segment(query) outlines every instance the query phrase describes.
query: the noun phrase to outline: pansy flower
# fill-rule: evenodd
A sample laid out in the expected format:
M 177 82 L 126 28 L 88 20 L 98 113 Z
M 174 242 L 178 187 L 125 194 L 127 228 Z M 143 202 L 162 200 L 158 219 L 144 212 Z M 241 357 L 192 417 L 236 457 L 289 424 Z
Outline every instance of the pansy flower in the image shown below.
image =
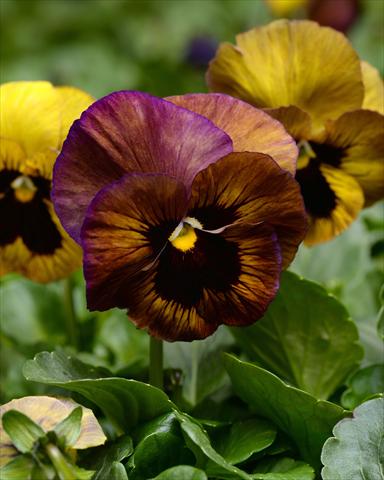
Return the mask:
M 10 272 L 18 272 L 35 281 L 46 282 L 65 277 L 81 265 L 81 249 L 67 236 L 54 212 L 50 197 L 51 181 L 53 165 L 71 124 L 92 101 L 91 97 L 78 89 L 67 87 L 54 87 L 48 82 L 12 82 L 1 85 L 0 92 L 0 275 Z
M 88 307 L 92 310 L 104 310 L 114 307 L 127 308 L 131 319 L 140 327 L 147 328 L 152 335 L 168 340 L 192 340 L 206 337 L 215 331 L 219 324 L 247 325 L 260 318 L 278 289 L 281 267 L 289 265 L 306 230 L 306 218 L 298 184 L 289 171 L 294 172 L 297 152 L 295 143 L 276 120 L 245 103 L 225 95 L 201 94 L 160 99 L 144 93 L 123 91 L 114 93 L 94 103 L 72 127 L 54 169 L 53 197 L 56 210 L 65 228 L 83 247 Z
M 340 33 L 310 21 L 293 21 L 281 20 L 236 36 L 236 46 L 226 43 L 221 45 L 208 70 L 207 79 L 212 90 L 226 93 L 242 99 L 256 106 L 267 109 L 270 114 L 281 121 L 300 146 L 300 154 L 296 178 L 300 184 L 310 222 L 306 243 L 313 244 L 328 240 L 342 232 L 357 216 L 361 209 L 382 198 L 384 194 L 384 107 L 383 84 L 377 71 L 367 63 L 361 61 L 346 38 Z

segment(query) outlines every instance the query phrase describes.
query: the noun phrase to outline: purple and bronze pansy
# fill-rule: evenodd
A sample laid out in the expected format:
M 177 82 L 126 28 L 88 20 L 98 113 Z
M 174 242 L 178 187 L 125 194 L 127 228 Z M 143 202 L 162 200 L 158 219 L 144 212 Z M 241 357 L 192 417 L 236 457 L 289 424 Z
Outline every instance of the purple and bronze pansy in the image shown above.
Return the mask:
M 121 91 L 109 95 L 95 102 L 74 122 L 55 165 L 53 179 L 53 199 L 56 211 L 65 229 L 83 248 L 88 308 L 101 311 L 116 307 L 127 309 L 130 318 L 138 327 L 147 329 L 151 335 L 169 341 L 202 339 L 213 333 L 220 324 L 238 326 L 251 324 L 261 317 L 278 290 L 281 271 L 289 265 L 306 233 L 307 221 L 299 186 L 294 177 L 298 152 L 294 141 L 279 122 L 249 104 L 222 94 L 195 94 L 161 99 L 141 92 Z

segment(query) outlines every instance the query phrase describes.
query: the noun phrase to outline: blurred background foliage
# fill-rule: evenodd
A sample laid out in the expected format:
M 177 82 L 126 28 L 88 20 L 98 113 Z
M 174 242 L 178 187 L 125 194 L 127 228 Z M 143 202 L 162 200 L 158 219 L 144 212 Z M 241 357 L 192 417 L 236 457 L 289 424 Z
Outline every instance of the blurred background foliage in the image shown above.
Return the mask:
M 0 0 L 1 14 L 1 81 L 46 79 L 58 85 L 67 84 L 82 88 L 98 98 L 119 89 L 140 89 L 160 96 L 207 91 L 204 80 L 205 68 L 220 41 L 234 41 L 235 34 L 271 21 L 274 17 L 265 0 Z M 379 290 L 383 280 L 383 261 L 384 243 L 381 237 L 384 229 L 383 206 L 379 205 L 364 212 L 351 228 L 333 242 L 310 249 L 302 247 L 291 269 L 308 278 L 322 283 L 347 306 L 352 317 L 358 324 L 365 353 L 364 366 L 383 361 L 382 344 L 377 334 L 377 318 L 380 307 Z M 1 279 L 0 308 L 1 317 L 0 342 L 0 402 L 6 402 L 11 398 L 42 392 L 46 387 L 24 381 L 21 372 L 25 360 L 42 350 L 51 350 L 58 347 L 69 350 L 66 323 L 65 282 L 40 286 L 13 274 Z M 135 329 L 123 312 L 114 311 L 98 314 L 86 311 L 83 275 L 79 272 L 72 277 L 76 312 L 80 325 L 78 344 L 81 358 L 87 362 L 108 367 L 116 374 L 145 380 L 148 347 L 146 334 Z M 380 0 L 350 1 L 357 8 L 349 24 L 348 35 L 361 57 L 374 65 L 383 73 L 384 2 Z M 217 358 L 218 350 L 236 348 L 228 331 L 222 327 L 215 336 L 201 343 L 167 345 L 166 359 L 171 387 L 177 390 L 180 377 L 178 369 L 189 367 L 192 356 L 203 365 L 208 358 Z M 190 402 L 200 396 L 197 369 L 185 386 Z M 213 367 L 214 382 L 225 387 L 224 373 Z M 332 0 L 332 17 L 343 0 Z M 304 19 L 306 12 L 300 9 L 293 16 Z

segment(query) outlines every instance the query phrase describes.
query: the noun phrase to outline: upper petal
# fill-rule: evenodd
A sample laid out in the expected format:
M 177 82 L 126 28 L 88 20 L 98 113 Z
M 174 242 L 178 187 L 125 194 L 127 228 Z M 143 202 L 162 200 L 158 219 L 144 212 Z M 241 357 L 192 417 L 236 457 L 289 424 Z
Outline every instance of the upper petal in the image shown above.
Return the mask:
M 175 104 L 202 115 L 209 119 L 218 127 L 226 132 L 231 138 L 233 142 L 233 149 L 238 152 L 245 151 L 265 153 L 270 156 L 283 168 L 294 174 L 296 169 L 296 163 L 298 152 L 295 142 L 287 133 L 281 124 L 262 111 L 242 101 L 224 94 L 190 94 L 170 97 L 166 99 Z
M 147 275 L 147 271 L 155 264 L 165 245 L 169 236 L 184 216 L 187 203 L 186 191 L 183 184 L 170 177 L 162 175 L 134 175 L 126 175 L 120 180 L 102 189 L 96 196 L 89 207 L 82 230 L 82 244 L 84 251 L 84 273 L 87 284 L 87 295 L 88 307 L 92 309 L 104 310 L 117 306 L 124 308 L 130 307 L 131 292 L 137 278 L 140 278 L 139 284 Z
M 273 226 L 277 234 L 282 253 L 282 263 L 284 267 L 288 266 L 292 260 L 299 244 L 305 235 L 307 227 L 304 207 L 299 185 L 289 173 L 282 169 L 269 157 L 262 154 L 244 152 L 231 154 L 211 165 L 196 176 L 192 188 L 192 195 L 189 207 L 189 215 L 200 221 L 204 229 L 211 230 L 216 230 L 229 225 L 260 225 L 264 223 Z
M 56 209 L 64 226 L 73 238 L 79 240 L 80 231 L 88 205 L 99 190 L 127 173 L 162 173 L 176 177 L 186 185 L 190 185 L 197 172 L 228 153 L 232 151 L 232 143 L 228 135 L 216 127 L 208 119 L 161 99 L 139 92 L 122 91 L 114 93 L 94 103 L 72 127 L 55 166 L 54 173 L 53 195 Z
M 54 87 L 59 97 L 60 107 L 60 143 L 57 148 L 61 149 L 63 141 L 64 141 L 73 122 L 80 117 L 81 113 L 85 110 L 94 102 L 94 98 L 85 92 L 75 87 L 64 86 Z
M 363 77 L 364 89 L 364 98 L 362 108 L 364 109 L 376 111 L 384 115 L 384 85 L 378 70 L 368 63 L 362 60 L 361 65 Z
M 0 138 L 18 143 L 23 150 L 26 156 L 30 157 L 40 152 L 57 150 L 59 142 L 61 121 L 60 120 L 60 107 L 56 90 L 49 82 L 39 81 L 32 82 L 13 82 L 2 84 L 0 88 Z
M 344 35 L 329 28 L 319 26 L 316 22 L 278 20 L 266 26 L 253 29 L 236 37 L 237 47 L 223 44 L 219 49 L 215 58 L 210 65 L 207 78 L 210 88 L 214 91 L 221 91 L 243 99 L 259 107 L 275 108 L 292 105 L 299 107 L 311 115 L 316 129 L 320 129 L 325 120 L 336 118 L 345 111 L 361 107 L 364 92 L 359 58 Z

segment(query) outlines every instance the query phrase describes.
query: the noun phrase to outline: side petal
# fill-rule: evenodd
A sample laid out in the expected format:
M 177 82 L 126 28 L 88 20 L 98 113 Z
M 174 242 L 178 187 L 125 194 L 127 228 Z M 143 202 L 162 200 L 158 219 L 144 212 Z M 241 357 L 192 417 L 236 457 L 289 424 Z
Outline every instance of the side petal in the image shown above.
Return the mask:
M 329 213 L 329 215 L 320 217 L 309 215 L 309 229 L 304 241 L 306 245 L 310 246 L 327 241 L 343 232 L 357 217 L 364 204 L 364 195 L 357 181 L 352 177 L 346 173 L 338 169 L 322 163 L 319 170 L 335 196 L 335 206 Z M 322 198 L 319 198 L 320 203 Z
M 282 253 L 282 263 L 284 267 L 288 266 L 292 260 L 300 243 L 305 235 L 307 226 L 305 211 L 299 185 L 289 173 L 282 169 L 268 156 L 261 154 L 244 152 L 230 154 L 196 175 L 192 188 L 192 193 L 188 215 L 195 218 L 208 230 L 216 230 L 228 225 L 236 224 L 253 226 L 263 224 L 272 226 L 276 232 Z
M 117 306 L 125 309 L 131 306 L 131 300 L 136 282 L 141 283 L 156 262 L 172 232 L 184 216 L 187 202 L 186 193 L 183 184 L 168 176 L 156 175 L 133 175 L 124 175 L 121 180 L 106 187 L 98 193 L 90 205 L 82 230 L 82 244 L 84 251 L 84 273 L 87 285 L 87 295 L 88 307 L 93 310 L 104 310 Z
M 56 210 L 64 226 L 73 238 L 79 241 L 81 228 L 87 208 L 96 193 L 105 186 L 117 180 L 127 173 L 160 173 L 176 177 L 189 186 L 197 172 L 232 151 L 232 143 L 229 137 L 205 118 L 171 103 L 144 93 L 123 91 L 114 93 L 94 103 L 72 127 L 56 162 L 54 172 L 53 194 Z
M 321 129 L 325 120 L 336 118 L 345 111 L 361 108 L 364 93 L 359 58 L 346 38 L 340 33 L 311 21 L 296 21 L 278 20 L 266 26 L 255 28 L 236 37 L 237 47 L 225 44 L 220 47 L 215 58 L 210 65 L 207 77 L 211 90 L 226 93 L 240 98 L 258 107 L 271 108 L 294 105 L 309 113 L 313 120 L 315 129 Z
M 296 168 L 296 163 L 298 152 L 295 142 L 287 133 L 281 124 L 262 111 L 242 101 L 226 95 L 218 94 L 190 94 L 171 97 L 166 98 L 175 104 L 204 116 L 210 120 L 218 127 L 226 132 L 232 138 L 234 151 L 240 152 L 244 151 L 265 153 L 270 156 L 278 163 L 280 167 L 287 170 L 294 175 Z
M 18 143 L 24 151 L 26 156 L 30 157 L 39 152 L 53 150 L 57 149 L 60 133 L 60 113 L 59 109 L 58 96 L 55 89 L 49 82 L 39 81 L 33 81 L 29 82 L 11 82 L 0 85 L 0 137 Z
M 384 116 L 376 112 L 361 110 L 346 113 L 334 122 L 328 123 L 328 143 L 344 149 L 344 154 L 341 160 L 340 168 L 354 178 L 360 185 L 363 190 L 365 198 L 365 206 L 368 206 L 384 197 Z
M 376 111 L 384 115 L 384 86 L 383 81 L 378 70 L 368 63 L 362 60 L 361 65 L 365 92 L 364 93 L 364 98 L 362 107 L 363 109 Z

